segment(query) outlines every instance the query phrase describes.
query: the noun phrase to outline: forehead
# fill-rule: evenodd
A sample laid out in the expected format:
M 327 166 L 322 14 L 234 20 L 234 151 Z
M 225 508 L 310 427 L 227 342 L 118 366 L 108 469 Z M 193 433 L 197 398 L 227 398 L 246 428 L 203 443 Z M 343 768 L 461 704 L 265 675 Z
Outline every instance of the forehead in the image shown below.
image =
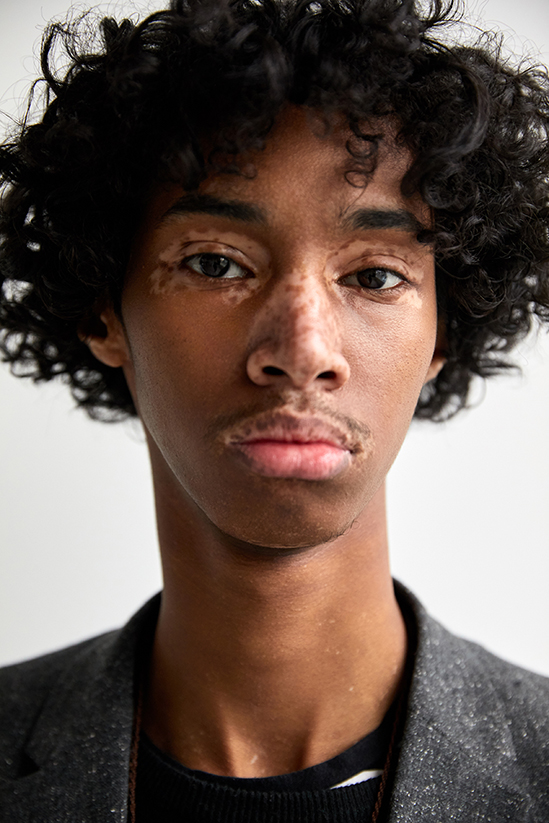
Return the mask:
M 419 196 L 404 197 L 401 191 L 401 182 L 412 161 L 410 152 L 395 142 L 395 126 L 388 118 L 363 125 L 361 131 L 376 140 L 362 140 L 356 137 L 343 117 L 334 117 L 330 123 L 313 111 L 301 107 L 287 106 L 268 135 L 263 150 L 248 153 L 238 158 L 239 174 L 222 171 L 212 174 L 199 185 L 197 197 L 186 198 L 186 207 L 172 209 L 173 204 L 185 201 L 183 188 L 174 185 L 157 193 L 151 205 L 156 219 L 162 220 L 171 213 L 190 214 L 189 201 L 194 204 L 196 213 L 201 210 L 208 197 L 229 202 L 251 204 L 248 222 L 271 224 L 279 222 L 296 224 L 296 231 L 306 224 L 326 227 L 346 227 L 346 215 L 356 206 L 367 205 L 371 209 L 387 210 L 414 217 L 396 227 L 417 231 L 430 223 L 429 209 Z M 367 158 L 364 164 L 355 156 L 369 152 L 375 146 L 375 160 L 373 173 Z M 239 219 L 236 210 L 232 216 Z M 227 210 L 225 216 L 232 217 Z

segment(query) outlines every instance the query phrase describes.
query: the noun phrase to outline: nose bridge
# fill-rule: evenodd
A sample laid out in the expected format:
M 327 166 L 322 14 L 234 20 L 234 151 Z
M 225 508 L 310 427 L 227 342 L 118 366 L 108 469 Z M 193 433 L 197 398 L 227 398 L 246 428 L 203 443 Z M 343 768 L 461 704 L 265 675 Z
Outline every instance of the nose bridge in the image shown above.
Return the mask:
M 294 268 L 274 282 L 268 298 L 264 306 L 263 329 L 269 331 L 269 335 L 274 345 L 273 351 L 278 350 L 279 354 L 287 359 L 287 364 L 299 364 L 303 366 L 304 362 L 322 360 L 329 355 L 329 351 L 339 347 L 339 335 L 333 306 L 328 293 L 328 286 L 315 267 L 310 264 Z
M 273 295 L 273 317 L 278 319 L 279 328 L 284 328 L 283 341 L 290 345 L 328 345 L 336 343 L 337 331 L 335 320 L 325 284 L 311 272 L 294 272 L 275 289 Z
M 248 366 L 248 372 L 255 382 L 265 383 L 265 378 L 282 378 L 290 381 L 294 386 L 304 388 L 321 377 L 325 388 L 336 388 L 343 384 L 348 376 L 348 369 L 340 350 L 340 337 L 335 308 L 329 294 L 329 285 L 313 266 L 292 269 L 284 276 L 273 280 L 270 291 L 256 318 L 253 349 Z

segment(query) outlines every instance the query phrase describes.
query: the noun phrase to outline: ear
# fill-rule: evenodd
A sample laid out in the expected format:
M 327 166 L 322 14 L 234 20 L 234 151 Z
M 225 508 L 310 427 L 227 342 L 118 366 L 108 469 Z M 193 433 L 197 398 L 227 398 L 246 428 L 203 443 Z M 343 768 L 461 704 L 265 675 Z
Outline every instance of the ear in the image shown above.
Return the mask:
M 447 359 L 446 355 L 447 347 L 446 329 L 444 321 L 440 317 L 437 326 L 437 333 L 434 352 L 424 383 L 425 384 L 437 377 L 442 368 L 445 364 Z
M 87 345 L 94 356 L 103 363 L 112 367 L 119 367 L 128 364 L 130 360 L 129 348 L 122 323 L 110 305 L 99 315 L 99 321 L 93 331 L 81 334 L 81 339 Z

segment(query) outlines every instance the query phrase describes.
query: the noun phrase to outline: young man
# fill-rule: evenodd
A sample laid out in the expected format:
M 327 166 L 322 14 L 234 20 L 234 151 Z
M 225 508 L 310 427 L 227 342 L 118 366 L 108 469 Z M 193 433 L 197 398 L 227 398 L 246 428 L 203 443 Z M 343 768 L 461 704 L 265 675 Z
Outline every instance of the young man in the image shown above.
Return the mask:
M 74 33 L 52 29 L 44 44 L 43 67 L 52 95 L 42 120 L 3 148 L 2 324 L 4 358 L 37 380 L 64 375 L 78 403 L 96 417 L 139 414 L 150 450 L 164 578 L 163 595 L 145 606 L 123 630 L 2 672 L 0 817 L 20 821 L 303 821 L 546 820 L 549 813 L 549 683 L 449 634 L 427 616 L 413 596 L 390 580 L 383 483 L 414 415 L 441 419 L 464 405 L 471 377 L 503 369 L 503 353 L 549 312 L 547 212 L 547 78 L 536 73 L 515 73 L 484 50 L 442 46 L 433 36 L 453 10 L 439 2 L 424 14 L 402 0 L 298 3 L 238 2 L 176 3 L 137 26 L 104 20 L 102 51 L 80 47 Z M 64 38 L 73 63 L 64 77 L 54 76 L 48 60 L 55 36 Z

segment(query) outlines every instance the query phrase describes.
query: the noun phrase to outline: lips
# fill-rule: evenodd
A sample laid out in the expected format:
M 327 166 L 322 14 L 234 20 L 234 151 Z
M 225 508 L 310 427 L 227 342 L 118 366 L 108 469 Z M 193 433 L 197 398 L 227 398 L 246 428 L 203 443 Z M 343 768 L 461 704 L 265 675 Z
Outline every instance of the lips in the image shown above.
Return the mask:
M 237 458 L 243 461 L 252 472 L 263 476 L 317 481 L 331 479 L 342 473 L 351 464 L 353 455 L 361 450 L 360 445 L 345 429 L 317 416 L 306 417 L 280 412 L 270 412 L 242 422 L 237 428 L 226 434 L 225 441 Z

